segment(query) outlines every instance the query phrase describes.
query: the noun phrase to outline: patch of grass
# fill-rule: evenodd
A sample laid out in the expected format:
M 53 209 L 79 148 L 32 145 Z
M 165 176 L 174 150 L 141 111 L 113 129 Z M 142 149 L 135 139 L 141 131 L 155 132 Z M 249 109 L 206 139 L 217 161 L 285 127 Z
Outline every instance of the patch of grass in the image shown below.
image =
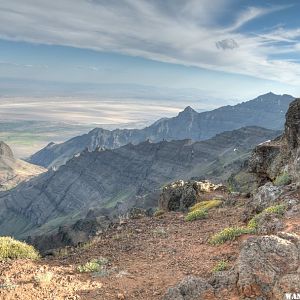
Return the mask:
M 196 210 L 189 212 L 185 218 L 185 221 L 191 221 L 207 218 L 208 212 L 208 210 L 206 209 L 200 209 Z
M 240 236 L 244 234 L 252 233 L 252 230 L 246 227 L 230 227 L 226 228 L 212 236 L 210 240 L 209 241 L 210 244 L 215 245 L 222 244 L 226 242 L 226 241 L 233 240 Z
M 99 259 L 93 259 L 82 265 L 79 265 L 77 268 L 78 272 L 83 273 L 96 272 L 100 272 L 104 266 L 108 263 L 108 260 L 105 258 L 101 258 Z
M 46 273 L 41 273 L 37 274 L 34 276 L 34 280 L 37 284 L 41 286 L 50 284 L 52 280 L 53 276 L 53 273 L 51 272 L 44 272 Z
M 226 270 L 227 268 L 228 270 L 229 263 L 228 265 L 228 261 L 224 260 L 222 260 L 220 261 L 216 264 L 212 270 L 213 274 L 214 273 Z
M 277 176 L 273 183 L 274 183 L 275 186 L 282 186 L 287 185 L 291 183 L 292 179 L 290 175 L 287 173 L 285 172 Z
M 221 200 L 214 199 L 212 200 L 204 201 L 197 203 L 188 210 L 191 212 L 201 209 L 205 209 L 207 210 L 218 207 L 219 206 L 223 203 L 222 202 Z
M 167 231 L 163 228 L 161 227 L 159 228 L 157 228 L 152 231 L 155 236 L 163 237 L 167 237 L 168 235 Z
M 160 216 L 164 215 L 165 211 L 161 209 L 159 209 L 155 211 L 153 215 L 155 217 L 162 217 Z
M 0 259 L 37 259 L 39 258 L 39 254 L 37 250 L 32 246 L 25 243 L 14 239 L 10 237 L 0 237 Z

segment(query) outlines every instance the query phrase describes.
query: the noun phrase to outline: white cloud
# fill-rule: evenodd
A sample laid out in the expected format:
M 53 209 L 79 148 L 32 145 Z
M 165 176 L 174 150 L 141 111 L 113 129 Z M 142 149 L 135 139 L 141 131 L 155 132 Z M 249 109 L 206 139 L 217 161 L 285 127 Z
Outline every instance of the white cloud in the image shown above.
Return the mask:
M 99 51 L 111 51 L 166 62 L 175 63 L 234 73 L 242 74 L 296 85 L 300 83 L 300 71 L 299 64 L 295 61 L 271 58 L 287 50 L 287 46 L 279 43 L 284 41 L 291 44 L 288 49 L 289 53 L 298 53 L 300 29 L 289 30 L 277 29 L 261 34 L 239 32 L 240 27 L 254 19 L 287 7 L 279 6 L 267 8 L 251 7 L 234 14 L 232 23 L 226 27 L 221 26 L 218 22 L 220 16 L 225 13 L 232 1 L 218 0 L 163 1 L 127 0 L 122 1 L 80 0 L 75 1 L 71 0 L 50 1 L 46 0 L 14 0 L 14 1 L 0 1 L 0 38 L 16 41 L 24 41 L 36 43 L 62 45 L 92 49 Z M 223 51 L 223 49 L 235 48 L 239 46 L 235 51 Z M 98 71 L 91 66 L 91 70 Z

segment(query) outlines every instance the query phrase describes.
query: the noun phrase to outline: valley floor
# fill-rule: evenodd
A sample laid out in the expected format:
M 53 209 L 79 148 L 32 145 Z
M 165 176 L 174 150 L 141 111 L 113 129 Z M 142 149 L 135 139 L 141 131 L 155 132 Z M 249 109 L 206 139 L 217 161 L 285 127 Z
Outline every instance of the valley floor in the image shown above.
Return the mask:
M 242 205 L 233 207 L 219 208 L 210 211 L 208 219 L 191 222 L 185 222 L 183 213 L 166 213 L 160 217 L 145 218 L 133 220 L 127 220 L 124 224 L 119 224 L 97 237 L 90 243 L 75 249 L 67 248 L 55 256 L 47 257 L 35 262 L 25 260 L 0 262 L 0 299 L 6 300 L 19 299 L 25 300 L 38 299 L 83 299 L 87 300 L 96 299 L 110 300 L 115 299 L 145 299 L 150 300 L 161 299 L 168 287 L 172 286 L 188 275 L 200 276 L 207 278 L 211 275 L 213 267 L 222 259 L 227 260 L 232 266 L 238 255 L 241 242 L 247 236 L 242 236 L 238 240 L 218 246 L 209 245 L 208 240 L 213 234 L 228 226 L 241 225 Z M 80 273 L 76 268 L 86 262 L 103 257 L 109 260 L 105 272 L 95 273 Z M 300 234 L 299 217 L 286 223 L 286 230 Z M 233 293 L 229 295 L 219 295 L 221 299 L 240 299 Z M 47 281 L 47 273 L 51 278 Z

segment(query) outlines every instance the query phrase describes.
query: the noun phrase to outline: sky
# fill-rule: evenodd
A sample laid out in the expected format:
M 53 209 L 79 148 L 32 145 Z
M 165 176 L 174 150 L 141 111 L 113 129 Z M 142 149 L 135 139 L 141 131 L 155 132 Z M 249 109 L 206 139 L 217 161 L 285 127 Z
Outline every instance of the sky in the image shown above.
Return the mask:
M 258 0 L 118 0 L 62 0 L 58 1 L 38 0 L 16 0 L 8 1 L 0 0 L 0 96 L 39 96 L 48 95 L 115 98 L 117 102 L 120 96 L 151 104 L 153 99 L 167 103 L 171 100 L 180 103 L 180 108 L 190 104 L 197 109 L 208 109 L 226 104 L 231 104 L 251 99 L 261 94 L 271 91 L 278 94 L 291 94 L 296 96 L 300 94 L 300 20 L 298 16 L 300 9 L 300 1 Z

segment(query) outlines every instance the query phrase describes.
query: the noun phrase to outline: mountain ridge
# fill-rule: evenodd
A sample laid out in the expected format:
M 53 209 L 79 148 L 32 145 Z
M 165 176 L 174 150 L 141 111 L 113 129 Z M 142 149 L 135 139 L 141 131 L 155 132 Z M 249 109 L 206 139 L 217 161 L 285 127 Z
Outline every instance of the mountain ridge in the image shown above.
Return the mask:
M 277 130 L 283 129 L 284 120 L 284 116 L 289 104 L 294 98 L 289 95 L 276 95 L 272 93 L 268 93 L 249 101 L 232 106 L 228 105 L 209 111 L 198 113 L 189 106 L 173 118 L 163 118 L 155 122 L 151 125 L 142 129 L 116 129 L 111 131 L 101 128 L 95 128 L 88 133 L 80 136 L 75 137 L 61 144 L 52 144 L 47 146 L 31 156 L 27 161 L 49 168 L 53 167 L 56 168 L 64 164 L 75 155 L 87 149 L 93 152 L 97 147 L 104 148 L 110 148 L 114 149 L 129 143 L 137 144 L 148 139 L 154 142 L 158 142 L 164 140 L 179 140 L 188 138 L 197 141 L 204 140 L 224 131 L 233 130 L 243 127 L 256 125 L 262 127 Z
M 148 140 L 136 145 L 128 144 L 116 149 L 84 151 L 78 157 L 74 157 L 66 164 L 62 166 L 56 171 L 51 170 L 46 173 L 18 186 L 10 192 L 0 193 L 0 234 L 7 234 L 20 235 L 40 227 L 45 229 L 45 224 L 57 225 L 74 220 L 73 218 L 83 216 L 90 208 L 112 208 L 116 214 L 126 212 L 131 206 L 153 207 L 157 200 L 157 194 L 162 186 L 178 178 L 187 179 L 197 176 L 205 176 L 209 178 L 223 178 L 221 170 L 228 173 L 237 166 L 231 164 L 242 162 L 254 146 L 280 134 L 280 132 L 256 127 L 247 127 L 232 131 L 225 132 L 205 141 L 194 142 L 190 140 L 162 141 L 154 144 Z

